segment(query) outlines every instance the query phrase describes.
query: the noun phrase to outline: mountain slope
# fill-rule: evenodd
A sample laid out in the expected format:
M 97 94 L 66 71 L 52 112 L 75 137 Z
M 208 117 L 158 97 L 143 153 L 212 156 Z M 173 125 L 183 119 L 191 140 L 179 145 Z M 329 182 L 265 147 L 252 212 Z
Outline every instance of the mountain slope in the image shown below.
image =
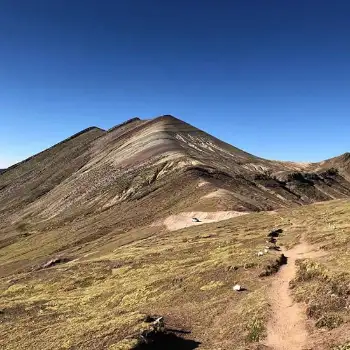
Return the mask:
M 144 230 L 138 230 L 136 241 L 119 244 L 110 236 L 108 242 L 100 241 L 87 252 L 83 242 L 71 256 L 61 255 L 72 260 L 46 268 L 35 265 L 33 270 L 24 271 L 0 279 L 1 302 L 0 345 L 1 349 L 50 349 L 59 346 L 69 349 L 138 349 L 137 344 L 150 326 L 149 321 L 159 316 L 164 317 L 166 327 L 174 332 L 182 341 L 173 336 L 165 337 L 148 349 L 196 349 L 248 350 L 271 349 L 258 343 L 264 341 L 270 310 L 269 298 L 276 299 L 274 295 L 269 295 L 270 285 L 275 279 L 275 275 L 262 277 L 274 263 L 279 253 L 272 250 L 260 257 L 256 254 L 265 246 L 266 234 L 274 227 L 282 228 L 284 232 L 278 243 L 289 247 L 297 242 L 303 234 L 310 244 L 316 244 L 326 254 L 319 258 L 302 260 L 297 267 L 298 271 L 292 292 L 296 300 L 306 301 L 303 307 L 308 316 L 307 323 L 311 341 L 305 348 L 316 350 L 328 350 L 347 341 L 350 334 L 349 299 L 349 250 L 350 246 L 349 203 L 345 201 L 333 201 L 320 204 L 280 210 L 274 213 L 254 213 L 226 221 L 144 237 Z M 1 264 L 13 258 L 9 247 L 1 250 Z M 237 282 L 248 290 L 238 293 L 231 289 Z M 12 252 L 19 246 L 13 245 Z M 42 234 L 39 239 L 47 239 Z
M 49 254 L 77 246 L 82 242 L 106 241 L 117 233 L 123 237 L 131 230 L 147 226 L 159 231 L 162 221 L 175 214 L 195 212 L 230 211 L 246 212 L 277 209 L 350 196 L 349 167 L 349 158 L 347 154 L 321 163 L 303 164 L 267 160 L 254 156 L 228 144 L 172 116 L 164 116 L 149 120 L 134 118 L 106 131 L 94 127 L 86 129 L 57 145 L 7 169 L 0 176 L 0 246 L 7 246 L 15 243 L 21 246 L 22 257 L 15 258 L 14 269 L 31 263 L 31 259 L 21 259 L 35 250 L 43 258 Z M 49 246 L 46 241 L 38 240 L 35 232 L 45 232 L 45 238 L 51 242 Z
M 17 208 L 34 201 L 47 193 L 71 175 L 87 162 L 89 155 L 85 153 L 88 148 L 90 143 L 105 132 L 98 128 L 93 127 L 84 130 L 78 133 L 56 145 L 40 153 L 6 169 L 1 173 L 0 184 L 0 212 L 6 210 Z
M 310 318 L 338 321 L 337 326 L 327 334 L 326 342 L 316 329 L 312 335 L 316 340 L 312 349 L 324 349 L 346 340 L 349 321 L 346 310 L 349 276 L 344 272 L 341 278 L 335 273 L 348 264 L 349 230 L 346 220 L 350 210 L 347 201 L 333 201 L 315 205 L 304 204 L 350 197 L 349 153 L 318 163 L 302 164 L 262 159 L 230 145 L 172 116 L 163 116 L 152 120 L 131 119 L 106 131 L 95 127 L 89 128 L 54 146 L 0 173 L 0 290 L 3 308 L 0 312 L 0 347 L 6 349 L 40 349 L 57 348 L 57 343 L 68 349 L 137 349 L 141 331 L 148 327 L 146 315 L 163 315 L 169 328 L 178 330 L 187 340 L 176 338 L 183 348 L 223 349 L 257 349 L 262 347 L 254 343 L 264 338 L 269 311 L 267 284 L 275 277 L 261 277 L 275 265 L 279 252 L 272 252 L 259 257 L 256 253 L 264 249 L 267 233 L 275 227 L 281 227 L 288 233 L 281 238 L 286 247 L 297 243 L 301 234 L 307 232 L 306 239 L 326 249 L 328 256 L 322 260 L 302 262 L 317 272 L 306 280 L 299 276 L 296 297 L 310 304 Z M 337 303 L 326 293 L 340 282 L 343 289 L 336 289 Z M 232 287 L 237 282 L 249 289 L 243 293 L 233 294 Z M 208 218 L 235 218 L 228 221 L 210 224 Z M 202 222 L 193 224 L 191 216 L 198 216 Z M 169 233 L 171 227 L 179 228 L 193 226 Z
M 89 129 L 75 137 L 7 170 L 0 178 L 0 187 L 1 211 L 28 204 L 25 214 L 47 219 L 55 216 L 64 215 L 73 207 L 77 214 L 101 208 L 105 209 L 122 202 L 139 199 L 156 190 L 182 178 L 190 178 L 203 188 L 199 190 L 205 194 L 201 200 L 208 209 L 216 210 L 218 205 L 224 209 L 241 210 L 261 210 L 310 203 L 316 201 L 345 197 L 350 195 L 350 185 L 347 180 L 349 169 L 346 157 L 307 166 L 288 162 L 275 162 L 256 157 L 221 141 L 171 116 L 165 116 L 152 120 L 142 121 L 137 118 L 131 120 L 106 132 L 95 128 Z
M 0 177 L 0 216 L 4 227 L 29 221 L 48 227 L 57 227 L 83 220 L 104 229 L 117 225 L 122 230 L 149 224 L 159 218 L 185 211 L 201 210 L 210 211 L 224 210 L 247 211 L 269 210 L 350 196 L 349 167 L 348 155 L 319 163 L 307 165 L 289 162 L 269 161 L 252 155 L 223 142 L 188 124 L 171 116 L 164 116 L 151 120 L 132 119 L 107 131 L 96 128 L 89 128 L 39 154 L 9 168 Z

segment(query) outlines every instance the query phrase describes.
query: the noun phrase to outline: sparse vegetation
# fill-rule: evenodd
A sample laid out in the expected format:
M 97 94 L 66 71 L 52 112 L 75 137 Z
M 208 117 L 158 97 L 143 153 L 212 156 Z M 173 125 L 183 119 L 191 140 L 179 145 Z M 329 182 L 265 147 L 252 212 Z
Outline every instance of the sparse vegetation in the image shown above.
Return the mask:
M 254 319 L 249 326 L 249 334 L 248 332 L 247 338 L 248 342 L 257 342 L 263 339 L 265 335 L 265 328 L 264 324 L 261 320 L 257 319 Z
M 259 258 L 256 253 L 265 245 L 266 234 L 274 227 L 283 227 L 284 231 L 279 240 L 283 246 L 292 246 L 302 230 L 312 244 L 319 244 L 327 253 L 325 257 L 298 261 L 298 274 L 291 287 L 296 300 L 306 302 L 308 315 L 318 326 L 333 329 L 349 323 L 348 276 L 346 267 L 349 263 L 349 256 L 343 253 L 349 248 L 350 228 L 347 218 L 350 212 L 350 205 L 346 202 L 333 202 L 325 204 L 280 211 L 274 214 L 264 213 L 250 214 L 225 221 L 156 235 L 120 246 L 117 240 L 113 246 L 109 241 L 99 244 L 98 252 L 86 257 L 89 248 L 75 250 L 79 260 L 56 266 L 46 270 L 27 272 L 4 278 L 1 283 L 3 312 L 1 316 L 4 322 L 0 326 L 1 339 L 6 339 L 5 349 L 22 348 L 46 348 L 59 342 L 68 348 L 74 345 L 87 348 L 103 344 L 113 349 L 131 349 L 135 344 L 135 339 L 144 326 L 145 313 L 161 314 L 172 327 L 184 329 L 191 332 L 189 338 L 215 348 L 219 343 L 223 349 L 229 349 L 233 341 L 240 343 L 242 349 L 264 338 L 269 314 L 269 307 L 266 295 L 270 277 L 259 278 L 273 260 L 279 259 L 281 253 L 272 251 Z M 234 293 L 232 287 L 236 282 L 248 288 L 246 292 Z M 2 251 L 4 261 L 9 261 L 12 251 L 9 247 Z M 22 339 L 30 331 L 37 335 L 26 340 L 22 347 Z M 97 249 L 92 241 L 87 243 L 91 252 Z M 331 219 L 338 232 L 328 226 Z
M 252 156 L 172 117 L 168 116 L 154 120 L 130 122 L 108 131 L 89 129 L 7 170 L 0 176 L 0 289 L 1 299 L 0 348 L 8 350 L 75 349 L 132 349 L 141 345 L 139 337 L 148 326 L 145 315 L 163 315 L 169 330 L 167 334 L 177 334 L 170 329 L 180 330 L 178 338 L 200 343 L 204 349 L 252 349 L 266 337 L 266 325 L 270 316 L 269 285 L 284 260 L 280 252 L 272 250 L 257 256 L 265 247 L 267 233 L 276 228 L 284 229 L 278 241 L 285 248 L 294 247 L 302 236 L 328 254 L 318 258 L 298 261 L 298 274 L 291 285 L 295 300 L 306 303 L 308 318 L 318 327 L 330 329 L 322 350 L 348 341 L 342 335 L 349 331 L 349 295 L 350 203 L 344 199 L 302 207 L 298 205 L 350 195 L 350 188 L 343 157 L 308 165 L 270 161 Z M 184 212 L 221 210 L 251 213 L 228 220 L 169 232 L 162 225 L 164 218 Z M 237 293 L 231 288 L 238 283 L 245 289 Z
M 337 328 L 341 324 L 350 322 L 349 304 L 350 284 L 350 275 L 345 266 L 349 266 L 350 262 L 347 252 L 350 245 L 350 226 L 347 222 L 346 218 L 349 212 L 349 203 L 345 202 L 331 202 L 329 203 L 300 209 L 300 213 L 307 212 L 310 216 L 304 219 L 307 232 L 307 238 L 313 243 L 319 244 L 328 253 L 324 258 L 302 260 L 298 261 L 298 267 L 296 279 L 291 284 L 296 300 L 307 303 L 307 315 L 315 321 L 316 327 L 331 329 Z
M 339 345 L 332 348 L 332 350 L 350 350 L 350 342 L 348 342 L 342 345 Z
M 263 265 L 269 260 L 268 256 L 258 258 L 254 252 L 263 244 L 265 235 L 276 217 L 269 215 L 253 214 L 256 220 L 248 220 L 241 217 L 224 223 L 220 229 L 216 229 L 217 224 L 213 224 L 185 229 L 172 233 L 165 233 L 118 247 L 106 250 L 100 245 L 100 253 L 83 259 L 84 252 L 79 253 L 82 259 L 40 271 L 22 273 L 16 276 L 16 280 L 9 283 L 9 277 L 1 281 L 2 300 L 5 310 L 6 327 L 0 326 L 1 338 L 6 340 L 6 348 L 11 349 L 13 343 L 21 350 L 20 336 L 43 328 L 47 330 L 25 341 L 23 348 L 39 348 L 42 343 L 47 347 L 56 344 L 81 344 L 88 348 L 94 344 L 102 344 L 106 336 L 110 345 L 131 343 L 142 327 L 145 313 L 162 314 L 171 326 L 191 331 L 190 339 L 214 345 L 219 342 L 231 343 L 234 339 L 242 344 L 261 338 L 268 308 L 265 299 L 264 281 L 257 278 Z M 249 290 L 235 295 L 231 287 L 238 281 Z M 204 334 L 204 329 L 210 329 L 215 338 Z M 215 232 L 211 239 L 203 238 L 209 232 Z M 251 268 L 244 268 L 245 264 L 250 264 Z M 93 340 L 88 334 L 95 333 Z M 240 265 L 238 269 L 227 268 Z M 16 328 L 16 333 L 7 331 Z M 130 342 L 124 341 L 129 336 Z

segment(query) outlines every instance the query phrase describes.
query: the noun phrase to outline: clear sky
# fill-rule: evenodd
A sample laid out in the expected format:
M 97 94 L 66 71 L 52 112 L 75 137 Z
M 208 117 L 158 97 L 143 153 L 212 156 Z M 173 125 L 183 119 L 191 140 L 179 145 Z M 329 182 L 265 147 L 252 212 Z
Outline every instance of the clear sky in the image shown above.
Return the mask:
M 270 0 L 180 0 L 174 1 L 152 0 L 0 0 L 0 168 L 21 160 L 91 125 L 108 128 L 134 116 L 148 118 L 164 114 L 172 114 L 244 150 L 266 158 L 303 161 L 316 161 L 350 151 L 350 1 L 296 0 L 292 1 Z

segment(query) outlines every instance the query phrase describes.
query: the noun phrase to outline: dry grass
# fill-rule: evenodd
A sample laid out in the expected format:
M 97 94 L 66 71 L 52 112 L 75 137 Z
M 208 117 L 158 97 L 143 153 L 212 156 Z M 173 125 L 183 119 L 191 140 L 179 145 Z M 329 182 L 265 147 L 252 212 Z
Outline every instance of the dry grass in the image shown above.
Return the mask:
M 350 342 L 348 342 L 342 345 L 339 345 L 331 349 L 334 350 L 350 350 Z
M 139 333 L 149 326 L 144 321 L 146 315 L 155 314 L 164 316 L 169 328 L 192 332 L 183 336 L 201 342 L 200 348 L 207 349 L 248 349 L 265 336 L 265 325 L 270 313 L 267 298 L 268 287 L 273 276 L 259 277 L 265 269 L 277 259 L 280 253 L 273 251 L 259 258 L 256 253 L 265 247 L 266 234 L 273 228 L 282 228 L 284 232 L 280 240 L 284 246 L 293 246 L 304 232 L 309 242 L 322 245 L 329 255 L 319 258 L 299 262 L 298 274 L 294 284 L 293 293 L 298 300 L 308 302 L 308 313 L 320 326 L 337 327 L 341 319 L 342 325 L 349 323 L 348 295 L 350 258 L 349 254 L 350 228 L 348 221 L 350 206 L 348 202 L 337 201 L 271 213 L 252 214 L 217 223 L 193 227 L 173 232 L 166 232 L 149 235 L 121 245 L 116 241 L 89 242 L 83 249 L 74 251 L 76 260 L 47 269 L 35 271 L 29 271 L 1 278 L 1 301 L 0 348 L 7 349 L 130 349 L 136 346 Z M 2 251 L 2 265 L 10 259 L 21 259 L 18 251 L 19 245 L 13 244 Z M 237 283 L 248 289 L 239 293 L 233 291 L 232 286 Z M 24 256 L 29 260 L 41 252 L 34 250 Z M 87 252 L 94 253 L 85 257 Z
M 316 259 L 307 259 L 298 261 L 298 269 L 296 279 L 292 282 L 293 292 L 297 300 L 307 303 L 307 316 L 315 320 L 316 327 L 332 329 L 350 321 L 350 274 L 348 268 L 350 265 L 350 224 L 348 220 L 350 209 L 350 204 L 347 202 L 335 201 L 302 208 L 296 213 L 305 227 L 306 237 L 310 242 L 318 245 L 327 252 L 326 256 Z
M 146 326 L 143 321 L 146 314 L 162 314 L 170 326 L 191 331 L 190 337 L 205 344 L 223 344 L 222 349 L 229 348 L 234 340 L 243 346 L 260 339 L 263 335 L 268 309 L 265 296 L 266 290 L 266 281 L 257 277 L 276 255 L 258 257 L 256 253 L 264 246 L 264 236 L 271 227 L 274 217 L 262 214 L 252 214 L 253 220 L 238 218 L 239 222 L 230 221 L 202 226 L 154 236 L 120 247 L 109 247 L 108 254 L 104 246 L 100 246 L 100 252 L 85 258 L 44 270 L 28 272 L 1 279 L 2 297 L 2 320 L 0 337 L 3 341 L 2 347 L 6 349 L 38 349 L 57 348 L 58 343 L 62 349 L 85 348 L 131 348 L 141 330 Z M 237 294 L 231 288 L 236 282 L 241 284 L 248 290 Z M 6 247 L 8 254 L 13 255 Z

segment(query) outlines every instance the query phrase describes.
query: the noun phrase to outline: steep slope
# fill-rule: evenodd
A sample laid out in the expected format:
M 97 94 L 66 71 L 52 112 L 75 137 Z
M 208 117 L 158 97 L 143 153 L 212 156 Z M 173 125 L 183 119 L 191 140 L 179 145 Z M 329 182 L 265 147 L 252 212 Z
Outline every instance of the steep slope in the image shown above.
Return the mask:
M 199 196 L 189 192 L 184 209 L 229 210 L 247 211 L 266 210 L 338 198 L 343 198 L 350 195 L 349 172 L 349 157 L 345 155 L 339 158 L 307 166 L 289 162 L 275 162 L 256 157 L 221 141 L 194 127 L 171 116 L 164 116 L 151 120 L 132 119 L 107 131 L 96 128 L 90 128 L 53 147 L 6 170 L 0 177 L 0 213 L 15 213 L 14 221 L 29 216 L 34 219 L 65 219 L 103 211 L 126 202 L 138 202 L 153 193 L 160 202 L 165 189 L 170 192 L 175 190 L 180 183 L 182 187 L 195 186 Z M 172 193 L 175 198 L 179 193 Z
M 325 169 L 331 169 L 335 170 L 348 179 L 349 179 L 350 171 L 350 153 L 347 152 L 337 157 L 332 158 L 319 163 L 314 164 L 313 169 L 316 171 L 321 171 Z
M 52 147 L 36 155 L 6 169 L 1 173 L 0 182 L 0 212 L 5 210 L 17 209 L 39 198 L 62 182 L 85 164 L 89 159 L 88 154 L 85 153 L 92 141 L 104 134 L 105 131 L 95 127 L 91 127 L 80 132 Z
M 252 155 L 223 142 L 188 124 L 171 116 L 163 116 L 152 120 L 132 119 L 106 131 L 95 128 L 90 128 L 55 146 L 31 158 L 8 169 L 0 175 L 0 246 L 18 245 L 20 253 L 6 269 L 15 269 L 32 264 L 32 256 L 42 259 L 59 251 L 73 250 L 82 243 L 107 241 L 112 237 L 127 237 L 130 230 L 151 226 L 149 233 L 165 229 L 159 226 L 167 217 L 184 212 L 234 211 L 244 212 L 269 210 L 350 196 L 350 188 L 346 156 L 316 164 L 302 164 L 266 160 Z M 45 240 L 38 239 L 37 234 L 45 232 Z
M 307 167 L 293 163 L 273 162 L 256 157 L 223 142 L 171 116 L 166 116 L 143 122 L 136 118 L 106 132 L 95 129 L 82 133 L 85 139 L 75 138 L 64 143 L 65 148 L 57 146 L 5 172 L 0 179 L 1 197 L 2 208 L 8 209 L 20 202 L 31 203 L 25 210 L 25 215 L 32 215 L 47 219 L 61 214 L 65 215 L 73 207 L 76 214 L 97 209 L 105 209 L 121 202 L 140 199 L 155 190 L 181 178 L 191 177 L 193 181 L 197 179 L 202 192 L 206 194 L 200 202 L 209 209 L 214 210 L 220 202 L 223 209 L 244 210 L 263 210 L 343 197 L 350 195 L 350 186 L 345 177 L 348 173 L 348 168 L 340 168 L 344 161 L 325 161 L 317 167 L 314 163 Z M 328 170 L 335 167 L 343 171 Z M 11 193 L 11 200 L 5 195 Z M 69 159 L 65 154 L 69 149 Z

